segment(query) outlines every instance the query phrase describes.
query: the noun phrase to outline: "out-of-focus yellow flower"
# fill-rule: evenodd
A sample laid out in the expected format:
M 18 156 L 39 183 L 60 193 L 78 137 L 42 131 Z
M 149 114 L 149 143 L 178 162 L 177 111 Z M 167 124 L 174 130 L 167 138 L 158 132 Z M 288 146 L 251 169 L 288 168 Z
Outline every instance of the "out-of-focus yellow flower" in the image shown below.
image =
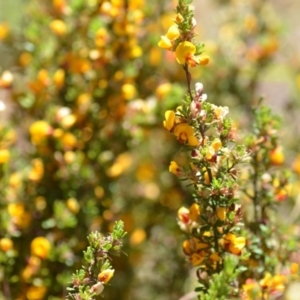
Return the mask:
M 227 212 L 227 208 L 223 207 L 217 207 L 216 209 L 216 213 L 218 218 L 223 221 L 226 219 Z
M 218 151 L 222 146 L 222 144 L 220 140 L 221 139 L 215 138 L 212 142 L 211 146 L 213 147 L 215 151 Z
M 214 148 L 211 146 L 210 145 L 207 149 L 206 153 L 205 158 L 209 161 L 213 159 L 216 153 Z
M 300 175 L 300 154 L 299 154 L 294 161 L 292 165 L 293 170 L 299 175 Z
M 15 189 L 16 190 L 21 187 L 22 183 L 21 176 L 18 172 L 15 172 L 11 174 L 9 178 L 9 186 Z
M 199 141 L 194 135 L 194 131 L 193 127 L 192 127 L 186 123 L 181 123 L 177 125 L 174 130 L 174 134 L 180 142 L 185 143 L 187 142 L 190 146 L 195 146 L 199 145 Z
M 137 58 L 142 56 L 143 55 L 143 51 L 141 47 L 139 45 L 135 45 L 131 47 L 130 54 L 130 58 Z
M 131 233 L 130 238 L 130 244 L 133 246 L 139 245 L 141 243 L 146 239 L 146 233 L 144 229 L 142 228 L 137 228 Z
M 129 100 L 133 99 L 136 95 L 137 93 L 136 89 L 134 85 L 129 83 L 125 83 L 127 84 L 123 84 L 121 89 L 123 97 L 127 100 Z
M 42 211 L 43 210 L 47 207 L 47 203 L 45 197 L 41 196 L 39 196 L 35 198 L 35 206 L 38 211 Z
M 180 23 L 184 20 L 183 16 L 179 13 L 177 14 L 176 15 L 175 19 L 176 23 L 180 24 L 178 23 Z
M 66 132 L 66 134 L 65 132 L 61 138 L 61 141 L 63 145 L 64 149 L 72 149 L 77 146 L 77 142 L 78 142 L 76 137 L 71 133 L 70 132 Z
M 47 288 L 44 286 L 30 286 L 27 291 L 26 295 L 28 300 L 40 300 L 44 299 L 45 295 L 47 291 Z
M 8 24 L 4 23 L 0 23 L 0 41 L 5 39 L 8 36 L 9 32 L 9 28 Z
M 7 88 L 11 87 L 11 86 L 13 82 L 14 78 L 13 74 L 9 71 L 8 72 L 7 70 L 3 72 L 0 78 L 0 88 Z
M 162 55 L 161 50 L 156 47 L 154 47 L 150 49 L 149 57 L 149 61 L 152 66 L 157 66 L 159 65 L 161 61 Z
M 168 83 L 162 83 L 164 84 L 160 84 L 157 88 L 155 92 L 158 99 L 161 100 L 164 96 L 170 92 L 172 88 L 172 84 Z
M 284 162 L 285 158 L 285 157 L 283 153 L 282 147 L 278 146 L 270 152 L 270 156 L 269 156 L 271 164 L 276 165 L 280 165 Z
M 62 68 L 56 70 L 53 76 L 53 81 L 57 88 L 60 89 L 64 86 L 65 78 L 65 73 L 64 69 L 60 69 Z
M 52 4 L 55 10 L 56 10 L 61 13 L 63 13 L 64 12 L 66 8 L 66 4 L 65 0 L 52 0 Z
M 200 207 L 197 203 L 193 203 L 195 204 L 192 204 L 189 210 L 189 219 L 192 221 L 197 221 L 201 213 L 201 211 Z
M 290 270 L 291 274 L 298 274 L 299 268 L 299 264 L 294 262 L 290 265 Z
M 175 161 L 171 161 L 170 165 L 169 166 L 169 171 L 173 174 L 175 175 L 179 175 L 181 170 L 180 168 Z
M 19 202 L 20 203 L 10 203 L 7 208 L 8 213 L 9 213 L 12 218 L 12 222 L 16 225 L 21 228 L 26 228 L 29 226 L 31 219 L 31 215 L 27 212 L 25 210 L 24 204 Z
M 111 177 L 117 177 L 119 176 L 124 172 L 129 169 L 132 164 L 133 160 L 131 154 L 127 152 L 120 154 L 116 159 L 114 163 L 107 171 L 107 175 Z
M 165 119 L 163 123 L 164 127 L 169 131 L 171 131 L 174 125 L 176 117 L 175 114 L 175 112 L 171 110 L 169 110 L 165 112 Z
M 41 264 L 41 259 L 35 256 L 30 256 L 30 259 L 29 257 L 27 265 L 25 268 L 22 273 L 22 276 L 25 281 L 29 281 L 32 277 L 34 275 L 39 271 Z
M 32 59 L 32 55 L 28 52 L 22 52 L 19 58 L 19 62 L 21 66 L 25 67 L 26 66 L 30 64 L 28 63 L 30 63 Z
M 20 203 L 10 203 L 7 208 L 8 213 L 13 217 L 21 217 L 24 213 L 25 211 L 24 204 L 19 202 Z
M 0 149 L 0 164 L 3 164 L 8 162 L 10 158 L 10 152 L 6 149 Z
M 29 130 L 31 137 L 31 141 L 34 145 L 38 145 L 42 144 L 51 133 L 52 129 L 50 125 L 45 121 L 41 120 L 35 122 L 30 126 Z
M 246 243 L 246 239 L 243 237 L 237 237 L 235 234 L 231 233 L 227 233 L 224 237 L 224 245 L 226 250 L 231 253 L 239 256 Z
M 31 250 L 31 254 L 36 256 L 42 259 L 44 259 L 48 258 L 49 254 L 50 254 L 51 246 L 50 242 L 44 237 L 40 236 L 33 239 L 30 246 Z
M 76 157 L 76 155 L 74 151 L 66 151 L 64 154 L 64 159 L 67 164 L 71 164 L 75 161 Z
M 65 22 L 61 20 L 57 19 L 56 20 L 52 20 L 49 25 L 52 32 L 56 34 L 58 36 L 64 36 L 67 32 L 67 26 Z
M 95 34 L 95 45 L 100 48 L 105 46 L 107 43 L 109 36 L 107 31 L 106 28 L 102 27 L 98 29 Z
M 197 64 L 204 65 L 208 64 L 209 60 L 208 56 L 200 55 L 202 56 L 195 56 L 196 50 L 196 46 L 192 43 L 188 41 L 185 41 L 180 43 L 177 47 L 175 52 L 177 61 L 180 64 L 186 64 L 186 63 L 191 67 L 195 67 Z
M 43 161 L 41 159 L 37 158 L 32 160 L 32 167 L 29 173 L 28 178 L 33 181 L 37 181 L 41 180 L 44 174 L 44 168 Z
M 4 252 L 6 252 L 13 249 L 13 241 L 9 238 L 4 238 L 0 239 L 0 249 Z
M 92 66 L 90 61 L 85 57 L 83 57 L 76 55 L 73 53 L 69 53 L 66 58 L 66 61 L 68 64 L 70 72 L 76 74 L 80 73 L 84 74 L 91 70 Z
M 75 115 L 74 114 L 71 114 L 64 116 L 61 120 L 60 122 L 62 127 L 65 129 L 69 129 L 70 128 L 76 123 L 77 119 Z
M 78 199 L 73 198 L 69 198 L 66 203 L 66 204 L 68 208 L 72 213 L 77 214 L 80 208 L 80 206 L 77 200 Z
M 107 269 L 103 271 L 98 275 L 98 281 L 103 282 L 101 283 L 105 283 L 109 282 L 112 277 L 113 277 L 114 273 L 115 270 L 113 269 Z

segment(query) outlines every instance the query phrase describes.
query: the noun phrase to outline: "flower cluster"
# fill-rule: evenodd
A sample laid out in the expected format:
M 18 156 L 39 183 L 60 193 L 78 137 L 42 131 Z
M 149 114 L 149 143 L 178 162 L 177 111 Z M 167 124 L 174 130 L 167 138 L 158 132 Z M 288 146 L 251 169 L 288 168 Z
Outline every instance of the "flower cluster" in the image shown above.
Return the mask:
M 68 289 L 69 291 L 69 299 L 80 300 L 89 300 L 102 293 L 104 289 L 104 285 L 110 281 L 114 274 L 114 270 L 111 265 L 111 255 L 119 255 L 122 247 L 122 240 L 125 235 L 123 221 L 118 221 L 114 226 L 111 234 L 107 236 L 103 236 L 98 232 L 92 232 L 88 237 L 89 245 L 87 249 L 84 253 L 84 257 L 86 262 L 85 266 L 74 274 L 72 279 L 73 287 Z
M 194 89 L 191 88 L 191 77 L 189 71 L 189 67 L 200 64 L 192 49 L 198 48 L 191 42 L 194 35 L 193 11 L 185 1 L 180 1 L 175 11 L 179 14 L 175 20 L 179 35 L 174 34 L 174 24 L 159 43 L 159 47 L 166 46 L 162 42 L 172 37 L 176 37 L 173 47 L 167 49 L 175 52 L 177 60 L 182 65 L 187 77 L 188 92 L 181 106 L 177 107 L 176 111 L 168 110 L 165 115 L 164 127 L 174 135 L 188 153 L 189 167 L 181 167 L 173 160 L 168 168 L 171 172 L 184 180 L 188 180 L 194 191 L 194 204 L 188 209 L 184 207 L 180 208 L 178 212 L 179 225 L 187 233 L 189 238 L 183 242 L 183 250 L 193 265 L 198 267 L 198 276 L 201 286 L 204 290 L 208 288 L 210 276 L 221 271 L 223 267 L 224 256 L 228 253 L 240 256 L 246 243 L 245 237 L 240 236 L 241 222 L 241 211 L 237 196 L 238 186 L 237 180 L 239 169 L 238 165 L 247 162 L 249 157 L 244 147 L 237 145 L 235 141 L 236 135 L 233 123 L 227 116 L 229 111 L 228 107 L 217 106 L 206 101 L 207 97 L 201 83 L 196 83 Z M 186 39 L 189 41 L 177 43 Z M 203 277 L 204 272 L 209 275 Z

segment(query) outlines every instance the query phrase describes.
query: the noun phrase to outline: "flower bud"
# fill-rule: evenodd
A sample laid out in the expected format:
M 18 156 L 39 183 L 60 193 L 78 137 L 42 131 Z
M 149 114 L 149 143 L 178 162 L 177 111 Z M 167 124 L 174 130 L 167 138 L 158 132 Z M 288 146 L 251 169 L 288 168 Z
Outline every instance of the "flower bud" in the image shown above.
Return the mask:
M 95 293 L 97 295 L 101 294 L 104 289 L 104 286 L 102 282 L 97 282 L 96 284 L 91 287 L 90 292 Z

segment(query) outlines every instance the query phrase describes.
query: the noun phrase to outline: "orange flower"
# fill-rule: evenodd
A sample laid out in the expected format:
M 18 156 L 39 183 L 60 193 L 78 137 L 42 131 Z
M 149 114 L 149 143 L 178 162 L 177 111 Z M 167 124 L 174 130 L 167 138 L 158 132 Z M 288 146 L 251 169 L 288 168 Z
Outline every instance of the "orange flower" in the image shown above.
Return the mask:
M 114 273 L 115 270 L 113 269 L 107 269 L 103 271 L 98 275 L 98 281 L 103 282 L 101 283 L 105 283 L 109 282 L 109 280 L 113 277 Z

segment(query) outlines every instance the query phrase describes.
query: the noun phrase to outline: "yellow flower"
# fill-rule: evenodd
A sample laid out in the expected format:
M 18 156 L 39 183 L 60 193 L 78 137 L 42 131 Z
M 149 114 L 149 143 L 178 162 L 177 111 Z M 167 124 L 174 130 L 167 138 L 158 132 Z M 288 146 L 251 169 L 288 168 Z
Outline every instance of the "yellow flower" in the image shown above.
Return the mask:
M 109 35 L 107 31 L 104 27 L 100 28 L 99 28 L 95 34 L 95 43 L 97 47 L 102 47 L 106 45 Z
M 218 218 L 223 221 L 226 219 L 227 209 L 228 208 L 222 207 L 217 207 L 216 212 Z
M 284 162 L 285 158 L 284 153 L 283 155 L 282 147 L 279 146 L 277 147 L 270 152 L 270 162 L 274 165 L 280 165 Z
M 161 48 L 168 50 L 171 50 L 173 46 L 171 41 L 165 36 L 161 36 L 161 38 L 159 42 L 158 41 L 158 46 Z
M 29 173 L 28 178 L 33 181 L 37 181 L 41 180 L 44 174 L 44 168 L 43 161 L 41 159 L 37 158 L 32 160 L 32 168 Z
M 8 36 L 9 32 L 9 26 L 5 23 L 0 23 L 0 41 L 5 39 Z
M 60 69 L 62 68 L 56 70 L 53 76 L 53 81 L 57 88 L 60 89 L 63 87 L 65 80 L 65 73 L 64 69 Z
M 175 18 L 176 23 L 180 23 L 184 20 L 183 16 L 179 13 L 178 13 Z
M 180 35 L 180 32 L 177 25 L 175 24 L 173 24 L 168 30 L 166 35 L 161 37 L 160 41 L 158 42 L 158 46 L 161 48 L 168 50 L 171 50 L 173 46 L 172 41 L 176 40 Z
M 7 238 L 4 238 L 0 239 L 0 249 L 4 252 L 6 252 L 12 249 L 13 249 L 13 241 L 11 239 Z
M 192 204 L 189 210 L 189 216 L 190 220 L 195 221 L 197 221 L 200 215 L 201 211 L 200 207 L 197 203 L 193 203 L 195 204 Z
M 26 295 L 28 300 L 40 300 L 44 299 L 45 295 L 47 290 L 45 286 L 30 286 L 27 291 Z
M 54 33 L 58 36 L 64 36 L 67 32 L 67 26 L 65 22 L 61 20 L 57 19 L 58 20 L 53 20 L 51 21 L 49 26 L 53 33 Z
M 13 74 L 9 71 L 4 71 L 1 76 L 0 79 L 0 88 L 8 88 L 12 85 L 14 78 Z
M 224 245 L 226 250 L 231 253 L 239 256 L 246 243 L 246 239 L 243 237 L 236 237 L 236 235 L 231 233 L 227 233 L 224 238 Z
M 173 86 L 169 83 L 162 83 L 164 84 L 160 84 L 157 88 L 155 92 L 156 95 L 158 99 L 161 99 L 167 94 L 171 91 L 172 87 Z
M 177 61 L 180 64 L 186 64 L 186 63 L 191 67 L 195 67 L 197 64 L 204 65 L 208 64 L 209 60 L 209 56 L 195 56 L 196 50 L 196 46 L 192 43 L 188 41 L 185 41 L 180 43 L 177 47 L 175 52 Z
M 177 25 L 175 24 L 171 26 L 168 31 L 166 35 L 167 38 L 172 41 L 176 39 L 180 36 L 180 33 Z
M 72 213 L 77 214 L 80 209 L 80 206 L 77 200 L 78 199 L 73 198 L 69 198 L 66 203 L 66 204 L 68 208 Z
M 0 164 L 3 164 L 8 162 L 10 158 L 10 152 L 6 149 L 0 149 Z
M 144 229 L 142 228 L 136 228 L 132 233 L 130 237 L 130 244 L 133 246 L 139 245 L 141 243 L 146 239 L 146 233 Z
M 196 146 L 199 144 L 199 140 L 194 136 L 194 131 L 193 127 L 192 127 L 186 123 L 180 123 L 175 127 L 174 132 L 175 135 L 180 142 L 185 143 L 187 142 L 190 146 Z
M 49 256 L 51 248 L 50 242 L 44 237 L 40 236 L 41 237 L 37 237 L 31 241 L 31 254 L 36 256 L 42 259 L 46 259 Z
M 180 173 L 181 168 L 180 170 L 180 168 L 175 161 L 171 161 L 169 168 L 169 170 L 172 174 L 177 175 L 181 174 Z
M 46 121 L 40 120 L 35 122 L 30 126 L 29 130 L 31 137 L 31 142 L 35 145 L 39 145 L 45 141 L 47 136 L 51 133 L 51 127 Z
M 218 151 L 222 146 L 222 144 L 220 140 L 221 139 L 215 138 L 212 143 L 211 146 L 215 149 L 213 150 Z
M 131 100 L 135 96 L 137 92 L 135 86 L 132 84 L 127 83 L 123 85 L 122 88 L 121 87 L 123 97 L 127 100 Z
M 61 138 L 61 141 L 63 145 L 64 149 L 72 149 L 77 146 L 77 142 L 78 143 L 76 136 L 69 132 L 65 132 Z
M 165 121 L 163 122 L 163 126 L 169 131 L 171 131 L 174 125 L 176 117 L 175 114 L 175 112 L 171 110 L 169 110 L 165 112 Z
M 113 269 L 107 269 L 103 271 L 98 275 L 98 281 L 103 282 L 101 283 L 105 283 L 109 282 L 109 280 L 113 277 L 114 273 L 115 270 Z
M 185 64 L 188 59 L 195 54 L 196 50 L 196 48 L 194 44 L 190 42 L 186 41 L 185 42 L 181 42 L 177 47 L 175 52 L 176 54 L 176 58 L 179 64 Z
M 300 154 L 298 154 L 298 155 L 294 161 L 292 165 L 293 170 L 299 175 L 300 175 Z
M 206 153 L 205 157 L 208 161 L 212 160 L 216 153 L 215 154 L 215 149 L 211 146 L 209 146 Z
M 299 268 L 299 264 L 294 262 L 290 265 L 290 270 L 291 274 L 298 274 Z

